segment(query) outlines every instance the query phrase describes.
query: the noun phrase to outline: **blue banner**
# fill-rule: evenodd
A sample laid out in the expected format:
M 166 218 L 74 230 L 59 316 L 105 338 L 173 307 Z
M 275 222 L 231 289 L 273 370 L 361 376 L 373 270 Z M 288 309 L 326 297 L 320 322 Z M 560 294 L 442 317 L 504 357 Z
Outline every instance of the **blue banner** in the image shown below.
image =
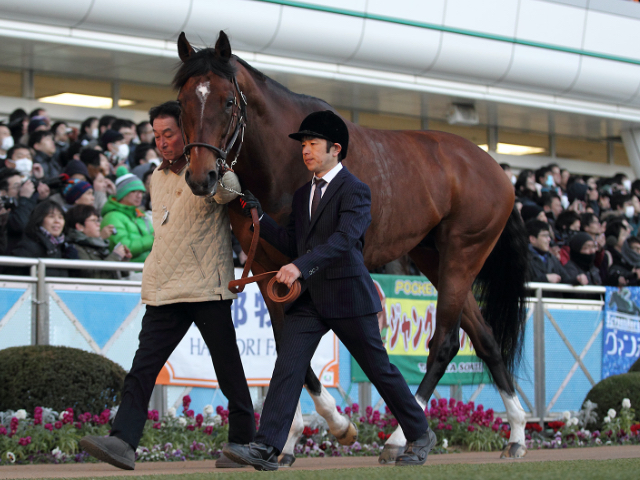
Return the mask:
M 603 379 L 613 375 L 626 373 L 640 355 L 640 288 L 626 288 L 608 287 L 605 298 L 603 336 L 603 351 L 602 374 Z

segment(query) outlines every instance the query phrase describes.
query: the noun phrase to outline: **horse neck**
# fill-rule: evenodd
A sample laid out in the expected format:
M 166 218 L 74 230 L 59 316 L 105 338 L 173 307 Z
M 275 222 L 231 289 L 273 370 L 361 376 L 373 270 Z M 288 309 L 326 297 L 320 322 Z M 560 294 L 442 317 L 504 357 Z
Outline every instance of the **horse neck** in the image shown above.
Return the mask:
M 257 80 L 241 66 L 243 79 L 242 88 L 248 101 L 247 112 L 247 126 L 244 143 L 238 163 L 238 172 L 244 187 L 248 189 L 260 199 L 267 212 L 277 214 L 289 211 L 292 193 L 310 179 L 310 175 L 301 158 L 300 144 L 288 138 L 288 134 L 297 131 L 301 120 L 310 112 L 318 109 L 319 100 L 299 96 L 268 81 Z

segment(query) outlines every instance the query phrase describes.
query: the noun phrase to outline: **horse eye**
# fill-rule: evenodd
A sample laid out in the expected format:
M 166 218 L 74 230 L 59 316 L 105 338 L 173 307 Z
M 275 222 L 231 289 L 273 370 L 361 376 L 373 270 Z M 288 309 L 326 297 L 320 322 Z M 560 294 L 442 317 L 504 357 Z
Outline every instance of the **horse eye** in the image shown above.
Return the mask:
M 226 107 L 229 108 L 233 106 L 234 102 L 233 100 L 228 100 L 226 104 Z

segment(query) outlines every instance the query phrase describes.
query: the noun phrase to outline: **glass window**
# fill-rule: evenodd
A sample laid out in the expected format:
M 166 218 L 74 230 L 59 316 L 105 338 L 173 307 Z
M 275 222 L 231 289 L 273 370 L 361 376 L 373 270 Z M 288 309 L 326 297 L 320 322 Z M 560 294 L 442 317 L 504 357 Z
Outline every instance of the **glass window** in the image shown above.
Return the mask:
M 22 97 L 22 75 L 20 72 L 0 71 L 0 96 L 17 97 Z

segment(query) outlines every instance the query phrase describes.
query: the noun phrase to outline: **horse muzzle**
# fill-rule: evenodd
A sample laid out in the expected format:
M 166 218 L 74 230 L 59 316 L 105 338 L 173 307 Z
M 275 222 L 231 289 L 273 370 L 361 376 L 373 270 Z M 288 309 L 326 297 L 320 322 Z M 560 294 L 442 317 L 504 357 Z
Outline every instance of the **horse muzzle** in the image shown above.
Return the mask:
M 218 187 L 219 174 L 217 169 L 214 169 L 203 175 L 195 175 L 192 173 L 190 168 L 187 168 L 185 175 L 185 180 L 194 195 L 199 196 L 214 196 Z

